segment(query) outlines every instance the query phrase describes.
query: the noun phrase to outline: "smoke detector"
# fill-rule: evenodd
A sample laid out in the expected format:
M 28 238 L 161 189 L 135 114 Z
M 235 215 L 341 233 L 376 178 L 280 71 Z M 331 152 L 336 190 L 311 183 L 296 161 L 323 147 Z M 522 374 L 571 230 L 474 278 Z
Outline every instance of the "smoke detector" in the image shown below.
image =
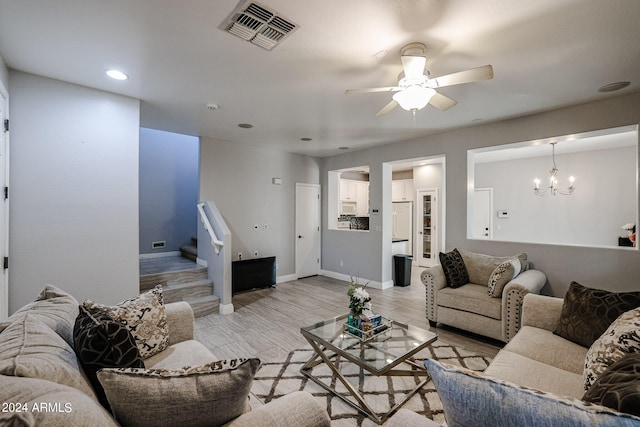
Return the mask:
M 271 50 L 298 28 L 299 26 L 278 12 L 268 7 L 253 1 L 242 1 L 223 23 L 221 28 L 230 33 L 263 48 L 267 50 Z

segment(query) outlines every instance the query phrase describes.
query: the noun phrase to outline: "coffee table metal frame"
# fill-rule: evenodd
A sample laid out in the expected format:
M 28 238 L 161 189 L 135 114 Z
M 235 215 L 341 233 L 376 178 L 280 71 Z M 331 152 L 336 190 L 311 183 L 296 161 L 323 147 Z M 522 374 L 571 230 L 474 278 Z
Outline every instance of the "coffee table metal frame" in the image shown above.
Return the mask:
M 383 423 L 431 379 L 423 364 L 417 363 L 409 358 L 437 340 L 437 334 L 394 321 L 391 327 L 402 333 L 398 336 L 392 332 L 381 332 L 378 337 L 365 341 L 348 335 L 344 328 L 348 315 L 344 315 L 301 328 L 301 333 L 314 350 L 313 356 L 301 367 L 300 372 L 305 376 L 369 417 L 373 421 L 379 424 Z M 369 404 L 365 401 L 365 397 L 347 379 L 340 371 L 340 365 L 345 362 L 341 358 L 356 365 L 359 369 L 359 382 L 363 383 L 365 370 L 375 376 L 413 376 L 417 379 L 421 376 L 426 377 L 399 402 L 394 405 L 389 411 L 379 416 Z M 313 368 L 324 363 L 336 376 L 356 402 L 339 393 L 335 388 L 326 384 L 312 373 Z M 376 351 L 387 357 L 381 365 L 376 366 L 364 357 L 367 350 Z M 407 343 L 411 342 L 411 346 L 406 346 L 406 351 L 394 352 L 386 345 L 400 340 Z M 318 336 L 314 331 L 319 328 L 328 328 L 329 332 L 325 337 Z M 410 365 L 413 369 L 396 369 L 402 363 Z M 333 325 L 334 331 L 330 330 Z

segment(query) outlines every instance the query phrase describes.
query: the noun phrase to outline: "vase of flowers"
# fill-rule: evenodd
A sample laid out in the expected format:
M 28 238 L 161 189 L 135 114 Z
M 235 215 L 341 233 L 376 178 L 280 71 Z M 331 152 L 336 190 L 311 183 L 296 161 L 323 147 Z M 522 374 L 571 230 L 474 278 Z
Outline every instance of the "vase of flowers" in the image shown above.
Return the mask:
M 366 289 L 368 282 L 362 286 L 358 284 L 358 280 L 352 277 L 349 286 L 347 293 L 349 297 L 349 305 L 350 313 L 348 317 L 348 325 L 355 327 L 347 329 L 349 332 L 359 335 L 358 329 L 360 329 L 361 319 L 364 310 L 371 311 L 371 299 Z

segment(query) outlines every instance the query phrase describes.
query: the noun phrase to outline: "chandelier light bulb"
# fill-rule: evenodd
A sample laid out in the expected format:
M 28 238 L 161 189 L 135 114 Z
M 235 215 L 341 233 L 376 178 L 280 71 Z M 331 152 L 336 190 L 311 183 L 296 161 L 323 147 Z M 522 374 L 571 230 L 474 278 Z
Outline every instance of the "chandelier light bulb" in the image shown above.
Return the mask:
M 555 157 L 555 146 L 556 142 L 551 142 L 552 148 L 552 155 L 553 167 L 549 171 L 549 184 L 547 188 L 543 190 L 540 190 L 540 181 L 537 177 L 534 181 L 534 194 L 538 196 L 544 196 L 550 194 L 554 196 L 558 193 L 562 195 L 571 195 L 575 188 L 574 183 L 576 179 L 572 176 L 569 177 L 569 187 L 565 190 L 561 189 L 558 184 L 557 174 L 558 170 L 556 166 Z

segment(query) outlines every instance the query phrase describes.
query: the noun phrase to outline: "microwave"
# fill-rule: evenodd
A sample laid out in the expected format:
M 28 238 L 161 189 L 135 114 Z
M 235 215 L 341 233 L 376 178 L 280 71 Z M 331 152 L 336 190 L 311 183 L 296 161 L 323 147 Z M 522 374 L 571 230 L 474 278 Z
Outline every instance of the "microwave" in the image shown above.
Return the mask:
M 357 207 L 356 202 L 343 202 L 345 201 L 341 202 L 341 215 L 356 215 L 357 211 Z

